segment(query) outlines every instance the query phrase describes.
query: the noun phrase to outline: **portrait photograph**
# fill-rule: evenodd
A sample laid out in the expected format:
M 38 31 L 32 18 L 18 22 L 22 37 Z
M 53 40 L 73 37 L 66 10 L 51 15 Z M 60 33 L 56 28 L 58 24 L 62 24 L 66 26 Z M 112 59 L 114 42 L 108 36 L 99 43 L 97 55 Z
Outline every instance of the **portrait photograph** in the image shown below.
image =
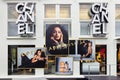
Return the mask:
M 78 45 L 77 43 L 78 49 L 78 53 L 80 56 L 80 60 L 95 60 L 95 56 L 94 47 L 94 41 L 92 40 L 78 40 Z
M 46 54 L 49 55 L 68 55 L 68 24 L 46 24 L 46 47 L 47 49 Z
M 56 57 L 56 74 L 67 75 L 72 75 L 73 73 L 73 57 Z
M 45 68 L 46 67 L 47 59 L 47 58 L 43 49 L 44 48 L 18 48 L 18 52 L 17 57 L 18 55 L 18 61 L 17 59 L 18 63 L 18 68 L 24 68 L 22 69 L 27 68 Z

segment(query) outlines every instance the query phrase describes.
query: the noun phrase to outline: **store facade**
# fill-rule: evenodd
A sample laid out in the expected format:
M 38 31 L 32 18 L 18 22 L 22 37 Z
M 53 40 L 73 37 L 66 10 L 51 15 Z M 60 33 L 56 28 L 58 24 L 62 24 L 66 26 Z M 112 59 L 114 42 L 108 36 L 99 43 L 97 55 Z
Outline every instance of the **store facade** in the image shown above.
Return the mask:
M 96 0 L 71 0 L 67 1 L 63 0 L 28 0 L 30 1 L 24 0 L 0 0 L 0 22 L 1 26 L 0 33 L 0 43 L 1 57 L 0 55 L 1 61 L 0 76 L 6 76 L 25 75 L 44 76 L 48 77 L 49 76 L 54 77 L 59 75 L 63 76 L 63 74 L 70 76 L 93 75 L 114 75 L 116 76 L 120 74 L 120 62 L 119 58 L 120 58 L 119 53 L 120 43 L 119 20 L 120 4 L 119 0 L 105 0 L 107 1 L 101 0 L 102 1 Z M 28 67 L 23 69 L 18 68 L 18 63 L 23 59 L 18 56 L 18 52 L 20 52 L 21 48 L 26 48 L 22 51 L 31 57 L 30 53 L 33 55 L 29 48 L 38 48 L 42 49 L 47 57 L 47 62 L 44 68 L 39 68 L 34 67 L 32 68 Z M 63 41 L 61 45 L 54 46 L 50 47 L 49 43 L 53 43 L 49 40 L 48 32 L 54 33 L 55 31 L 51 32 L 49 27 L 53 26 L 58 26 L 62 27 L 61 31 L 63 38 L 58 41 Z M 56 42 L 53 36 L 49 38 Z M 86 43 L 87 47 L 83 47 Z M 87 53 L 85 54 L 85 50 Z M 67 68 L 63 69 L 67 66 Z M 69 63 L 69 68 L 68 66 Z

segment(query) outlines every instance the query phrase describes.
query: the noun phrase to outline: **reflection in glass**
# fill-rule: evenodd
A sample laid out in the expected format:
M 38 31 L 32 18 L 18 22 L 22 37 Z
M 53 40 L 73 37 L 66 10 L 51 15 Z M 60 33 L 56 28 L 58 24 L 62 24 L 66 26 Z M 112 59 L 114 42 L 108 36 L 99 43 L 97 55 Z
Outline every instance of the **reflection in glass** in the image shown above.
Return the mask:
M 80 25 L 80 35 L 90 35 L 90 29 L 89 22 L 81 22 Z
M 18 31 L 17 33 L 18 29 L 18 28 L 15 22 L 8 22 L 8 36 L 18 36 Z
M 18 15 L 18 14 L 15 9 L 15 7 L 17 3 L 8 3 L 8 19 L 17 19 Z
M 60 18 L 70 18 L 70 5 L 60 5 Z
M 55 18 L 56 16 L 55 5 L 51 5 L 53 4 L 49 5 L 45 5 L 45 18 Z
M 80 20 L 90 20 L 89 11 L 92 4 L 88 3 L 81 3 L 80 6 L 80 11 L 79 9 L 80 13 Z
M 115 19 L 120 19 L 120 5 L 117 4 L 116 7 L 116 12 Z

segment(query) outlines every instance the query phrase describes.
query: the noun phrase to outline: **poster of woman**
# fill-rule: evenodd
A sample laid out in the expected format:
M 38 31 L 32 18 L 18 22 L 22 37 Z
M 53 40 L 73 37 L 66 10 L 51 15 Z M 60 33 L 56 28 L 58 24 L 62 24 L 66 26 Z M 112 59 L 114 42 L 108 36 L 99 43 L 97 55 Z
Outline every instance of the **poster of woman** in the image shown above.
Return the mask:
M 80 59 L 83 60 L 94 60 L 95 58 L 94 50 L 93 46 L 94 48 L 93 41 L 91 40 L 78 40 L 78 54 L 80 54 Z
M 37 48 L 18 48 L 18 55 L 17 53 L 18 57 L 18 68 L 45 68 L 46 63 L 47 59 L 47 58 L 43 49 L 41 48 L 37 49 L 39 48 L 35 49 Z
M 50 55 L 68 55 L 68 25 L 66 24 L 46 24 L 46 42 L 47 54 Z

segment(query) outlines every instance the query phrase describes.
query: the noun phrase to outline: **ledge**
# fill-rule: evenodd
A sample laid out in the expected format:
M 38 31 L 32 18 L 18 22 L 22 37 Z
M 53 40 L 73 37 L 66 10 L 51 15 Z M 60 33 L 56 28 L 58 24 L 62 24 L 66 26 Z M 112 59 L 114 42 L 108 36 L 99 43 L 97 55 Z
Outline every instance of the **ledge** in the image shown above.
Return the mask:
M 120 37 L 115 37 L 115 40 L 120 40 Z
M 98 37 L 86 36 L 81 36 L 77 39 L 108 39 L 108 37 Z
M 35 40 L 37 38 L 35 37 L 7 37 L 8 40 Z
M 83 75 L 75 75 L 77 76 L 71 75 L 62 75 L 64 76 L 60 75 L 44 75 L 42 76 L 38 75 L 40 76 L 31 75 L 33 76 L 29 75 L 13 75 L 15 76 L 12 75 L 10 76 L 0 76 L 0 78 L 8 78 L 6 79 L 12 78 L 85 78 L 85 76 Z M 41 80 L 43 79 L 39 79 Z

